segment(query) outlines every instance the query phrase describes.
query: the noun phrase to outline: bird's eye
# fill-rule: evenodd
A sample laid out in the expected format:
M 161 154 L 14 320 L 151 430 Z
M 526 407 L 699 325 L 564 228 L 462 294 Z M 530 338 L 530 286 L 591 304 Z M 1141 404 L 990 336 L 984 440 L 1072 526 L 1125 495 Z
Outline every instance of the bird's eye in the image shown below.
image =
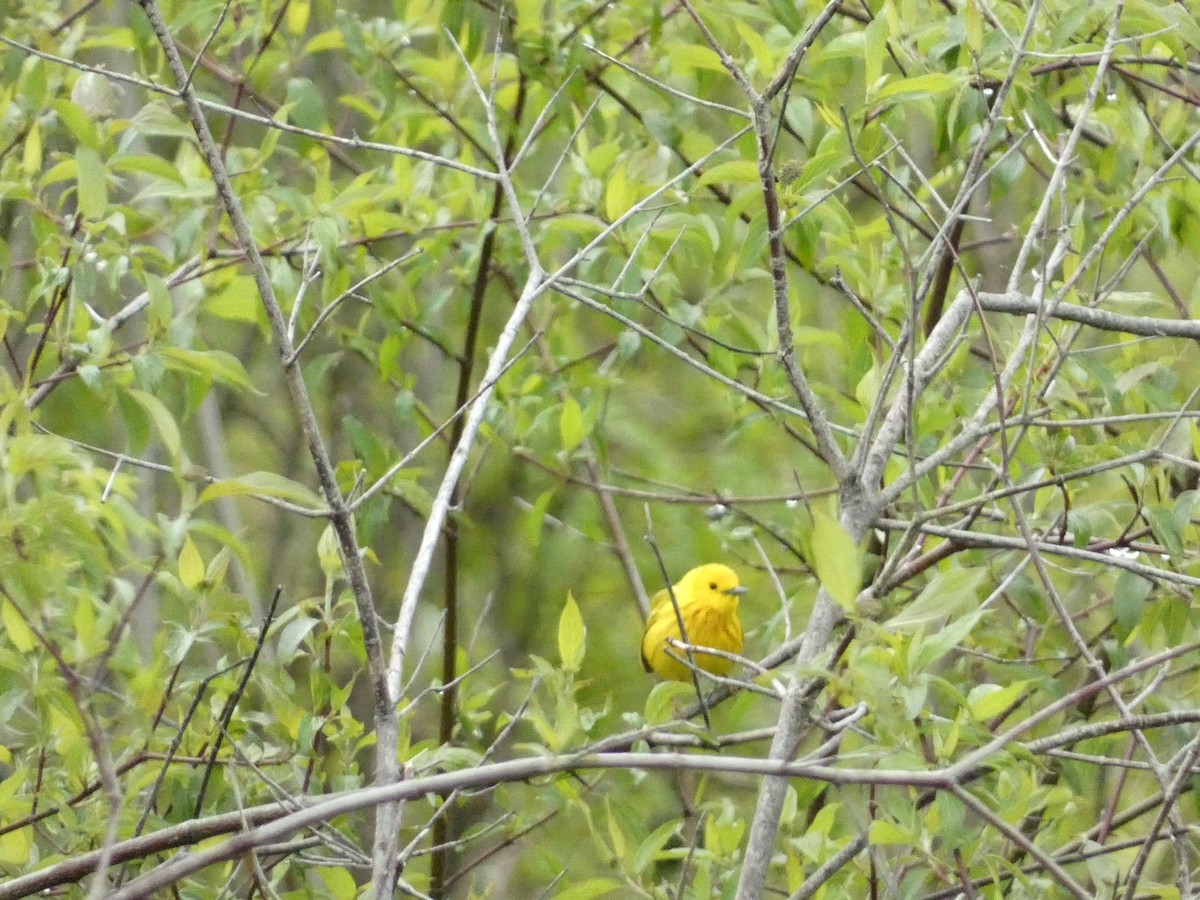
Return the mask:
M 717 586 L 718 587 L 716 582 L 710 582 L 709 586 L 711 590 L 717 590 Z

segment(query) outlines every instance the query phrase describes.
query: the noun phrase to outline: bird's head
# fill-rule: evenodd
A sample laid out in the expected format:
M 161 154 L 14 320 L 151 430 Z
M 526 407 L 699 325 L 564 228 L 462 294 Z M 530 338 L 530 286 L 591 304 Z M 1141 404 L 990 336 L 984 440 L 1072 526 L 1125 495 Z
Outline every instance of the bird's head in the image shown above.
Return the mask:
M 689 571 L 684 578 L 691 582 L 693 596 L 705 599 L 720 606 L 726 606 L 731 610 L 737 608 L 738 598 L 748 590 L 741 586 L 736 572 L 726 565 L 713 563 L 700 566 Z

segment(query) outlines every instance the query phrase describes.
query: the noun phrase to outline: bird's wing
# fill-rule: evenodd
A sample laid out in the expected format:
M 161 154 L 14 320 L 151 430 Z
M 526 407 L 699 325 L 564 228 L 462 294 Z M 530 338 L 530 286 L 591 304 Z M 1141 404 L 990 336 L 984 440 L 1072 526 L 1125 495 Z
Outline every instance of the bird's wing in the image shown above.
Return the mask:
M 664 588 L 653 595 L 650 602 L 651 617 L 663 602 L 669 602 L 669 591 Z
M 651 610 L 646 622 L 641 648 L 641 656 L 644 669 L 648 672 L 652 671 L 650 660 L 662 641 L 664 633 L 661 628 L 664 618 L 668 616 L 674 618 L 674 609 L 669 601 L 669 594 L 665 589 L 654 596 L 652 603 Z

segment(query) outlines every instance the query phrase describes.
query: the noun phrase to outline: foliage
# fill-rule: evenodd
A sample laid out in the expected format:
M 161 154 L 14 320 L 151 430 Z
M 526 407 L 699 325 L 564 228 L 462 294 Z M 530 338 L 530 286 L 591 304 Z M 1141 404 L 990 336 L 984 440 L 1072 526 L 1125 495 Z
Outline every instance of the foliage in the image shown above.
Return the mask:
M 1200 750 L 1195 682 L 1197 555 L 1196 307 L 1200 306 L 1200 22 L 1188 4 L 889 0 L 860 3 L 354 2 L 65 4 L 13 0 L 1 7 L 0 118 L 0 865 L 0 898 L 44 889 L 324 897 L 388 894 L 393 873 L 417 896 L 704 897 L 1185 896 L 1193 882 L 1191 769 Z M 752 590 L 741 606 L 752 667 L 698 704 L 692 684 L 656 684 L 639 667 L 640 602 L 701 561 L 728 562 Z M 376 788 L 403 802 L 394 841 Z M 212 837 L 188 862 L 174 852 Z

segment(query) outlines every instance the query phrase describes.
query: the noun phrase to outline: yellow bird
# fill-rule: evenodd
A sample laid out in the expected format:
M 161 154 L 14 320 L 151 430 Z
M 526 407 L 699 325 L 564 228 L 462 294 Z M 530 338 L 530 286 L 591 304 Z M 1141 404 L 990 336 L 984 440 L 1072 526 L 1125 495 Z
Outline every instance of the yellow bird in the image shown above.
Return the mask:
M 740 655 L 743 648 L 743 630 L 737 614 L 739 598 L 747 589 L 740 586 L 737 574 L 730 567 L 720 564 L 707 564 L 689 570 L 672 589 L 686 633 L 686 639 L 681 635 L 675 607 L 666 588 L 653 597 L 641 647 L 642 664 L 647 672 L 651 671 L 668 680 L 692 681 L 691 669 L 667 654 L 667 639 L 684 640 L 689 643 Z M 727 675 L 733 667 L 733 660 L 696 650 L 693 655 L 698 668 L 717 675 Z M 677 657 L 686 658 L 686 652 L 672 647 Z

